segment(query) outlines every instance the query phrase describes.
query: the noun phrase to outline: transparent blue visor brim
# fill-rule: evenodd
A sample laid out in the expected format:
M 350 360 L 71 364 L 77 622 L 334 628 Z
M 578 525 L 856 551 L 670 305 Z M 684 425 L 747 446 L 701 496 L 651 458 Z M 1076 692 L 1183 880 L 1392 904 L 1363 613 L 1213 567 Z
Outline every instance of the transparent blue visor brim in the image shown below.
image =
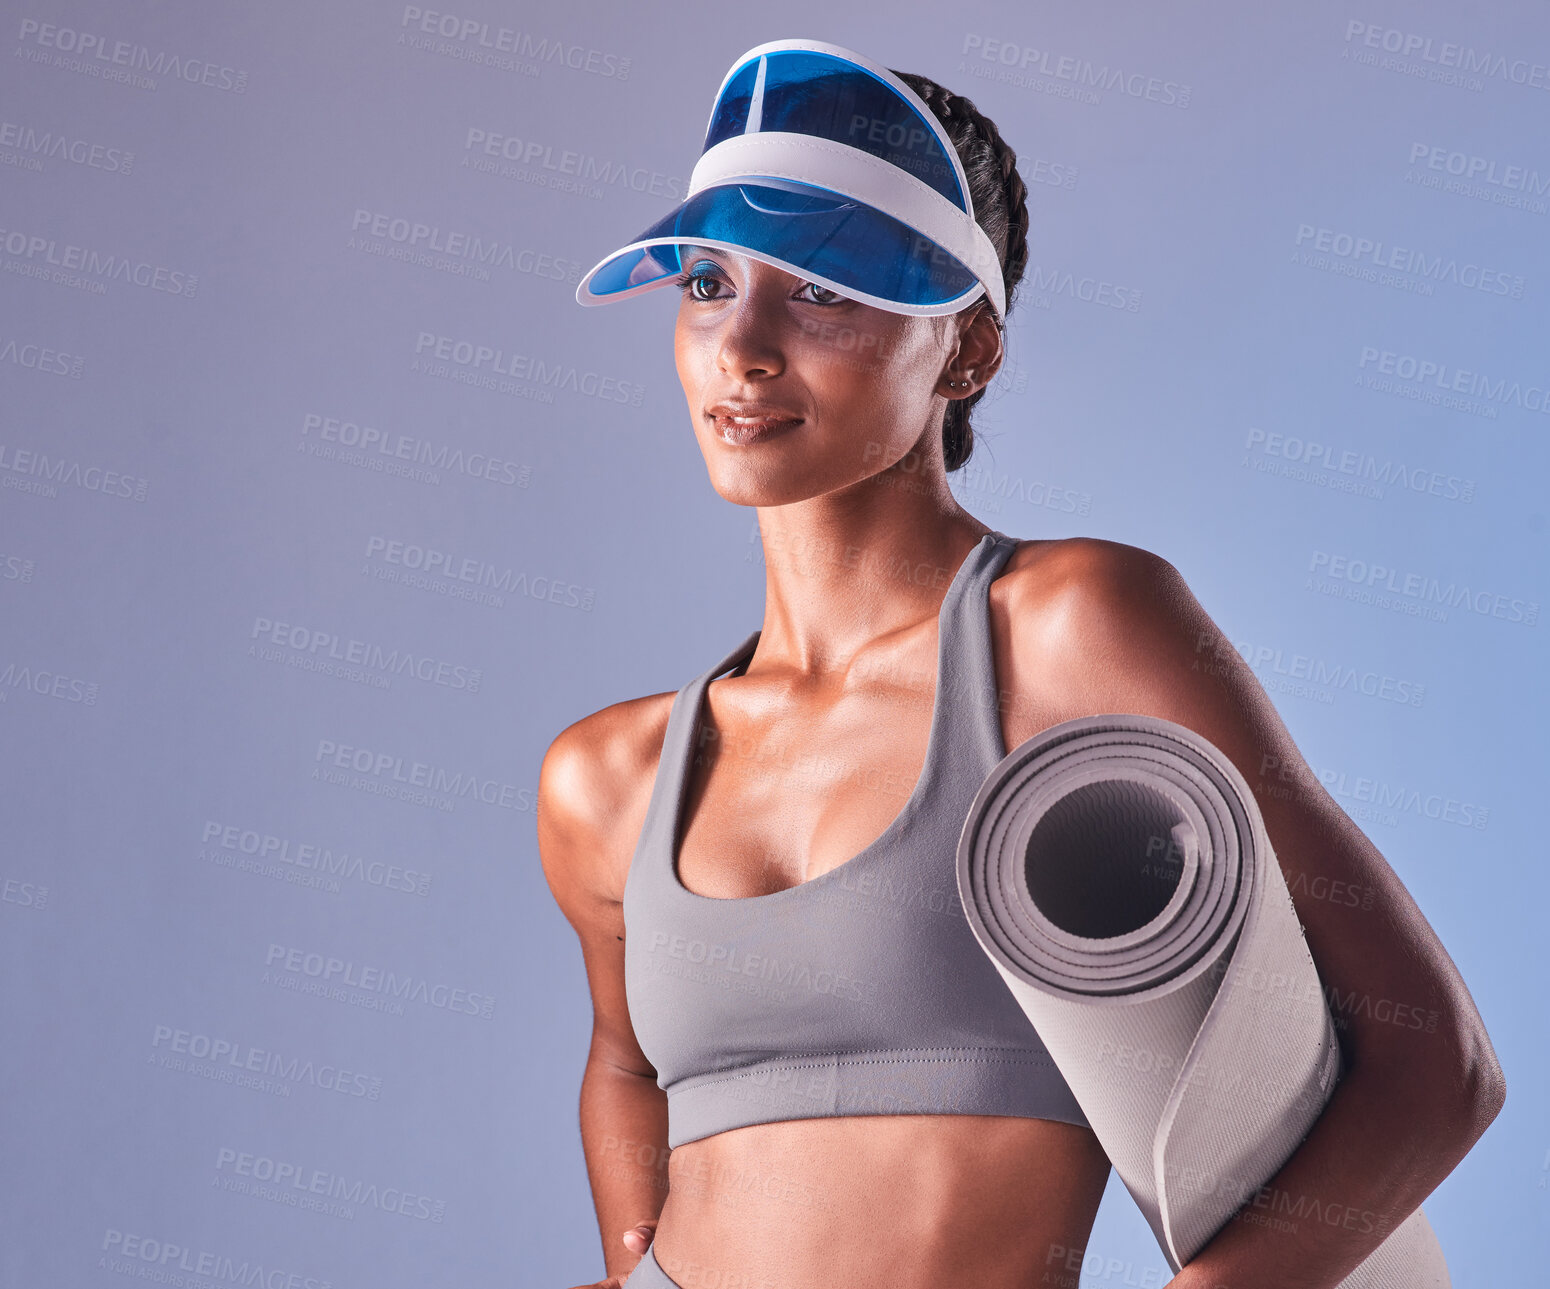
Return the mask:
M 907 312 L 952 312 L 978 294 L 979 280 L 958 258 L 905 224 L 865 204 L 821 187 L 783 180 L 765 179 L 704 189 L 633 239 L 632 244 L 669 238 L 669 244 L 631 246 L 605 261 L 583 285 L 593 298 L 619 297 L 664 284 L 684 269 L 681 245 L 729 245 L 781 263 L 792 272 L 875 306 Z

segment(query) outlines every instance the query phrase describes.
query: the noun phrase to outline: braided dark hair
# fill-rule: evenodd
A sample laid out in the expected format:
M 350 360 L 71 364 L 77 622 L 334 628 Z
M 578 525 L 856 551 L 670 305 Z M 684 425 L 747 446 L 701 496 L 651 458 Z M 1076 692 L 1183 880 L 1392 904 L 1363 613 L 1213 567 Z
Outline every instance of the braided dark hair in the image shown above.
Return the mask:
M 996 124 L 980 112 L 970 99 L 952 92 L 925 76 L 889 69 L 919 95 L 944 126 L 962 162 L 978 222 L 1000 255 L 1005 285 L 1008 313 L 1028 259 L 1026 185 L 1016 169 L 1016 153 L 1002 138 Z M 975 443 L 969 414 L 984 393 L 983 388 L 967 398 L 949 400 L 943 424 L 944 462 L 949 473 L 968 462 Z M 973 307 L 990 307 L 978 302 Z

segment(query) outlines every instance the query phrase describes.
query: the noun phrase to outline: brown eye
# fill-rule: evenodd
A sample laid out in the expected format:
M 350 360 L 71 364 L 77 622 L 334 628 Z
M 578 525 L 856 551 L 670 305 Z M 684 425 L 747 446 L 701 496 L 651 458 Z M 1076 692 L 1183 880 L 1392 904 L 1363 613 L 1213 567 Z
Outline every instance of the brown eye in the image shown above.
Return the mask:
M 717 287 L 721 285 L 715 278 L 708 275 L 701 274 L 691 277 L 690 292 L 694 299 L 707 300 L 718 298 L 715 293 L 703 291 L 701 287 Z
M 814 294 L 811 298 L 815 303 L 828 304 L 843 299 L 839 293 L 814 282 L 804 284 L 803 290 L 811 290 Z

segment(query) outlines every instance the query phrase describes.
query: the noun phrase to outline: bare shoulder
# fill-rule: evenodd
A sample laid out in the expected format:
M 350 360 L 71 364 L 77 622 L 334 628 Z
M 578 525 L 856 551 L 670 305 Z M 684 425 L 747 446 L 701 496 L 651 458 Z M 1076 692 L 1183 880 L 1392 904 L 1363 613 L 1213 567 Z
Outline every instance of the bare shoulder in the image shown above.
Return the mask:
M 1307 773 L 1272 702 L 1250 668 L 1168 558 L 1147 549 L 1100 538 L 1084 537 L 1020 544 L 1009 561 L 999 602 L 992 596 L 992 621 L 1018 684 L 1034 685 L 1047 696 L 1054 720 L 1110 712 L 1148 713 L 1186 725 L 1225 749 L 1251 783 L 1267 774 Z M 1304 787 L 1323 810 L 1329 805 L 1315 784 Z
M 1015 598 L 1038 597 L 1048 603 L 1051 597 L 1094 605 L 1109 601 L 1121 608 L 1126 601 L 1123 593 L 1147 582 L 1159 584 L 1179 575 L 1165 557 L 1137 546 L 1101 538 L 1084 536 L 1056 539 L 1019 539 L 996 585 L 1004 584 Z
M 1285 809 L 1286 797 L 1298 800 L 1298 826 L 1337 829 L 1340 811 L 1303 759 L 1273 703 L 1243 657 L 1197 599 L 1176 567 L 1158 553 L 1120 542 L 1086 537 L 1018 545 L 1004 575 L 1005 591 L 992 599 L 992 627 L 1004 682 L 1016 695 L 1035 694 L 1039 701 L 1031 718 L 1011 731 L 1022 740 L 1057 722 L 1107 713 L 1148 714 L 1183 725 L 1212 742 L 1232 760 L 1272 817 Z
M 990 592 L 992 628 L 1001 672 L 1012 688 L 1026 696 L 1037 691 L 1049 718 L 1043 724 L 1094 710 L 1090 704 L 1101 701 L 1105 678 L 1128 672 L 1133 660 L 1116 649 L 1133 630 L 1189 632 L 1201 624 L 1183 627 L 1191 597 L 1176 569 L 1162 556 L 1137 546 L 1086 536 L 1059 539 L 1019 541 Z
M 633 853 L 647 810 L 673 698 L 670 692 L 617 703 L 585 717 L 562 730 L 546 751 L 538 777 L 537 830 L 541 864 L 557 904 L 578 936 L 593 1006 L 593 1037 L 589 1061 L 600 1061 L 626 1073 L 654 1077 L 656 1073 L 640 1048 L 629 1015 L 624 966 L 623 892 Z
M 612 704 L 578 720 L 560 732 L 547 749 L 540 768 L 537 799 L 537 827 L 541 862 L 554 896 L 573 925 L 590 910 L 622 904 L 625 880 L 650 798 L 674 694 L 670 691 Z

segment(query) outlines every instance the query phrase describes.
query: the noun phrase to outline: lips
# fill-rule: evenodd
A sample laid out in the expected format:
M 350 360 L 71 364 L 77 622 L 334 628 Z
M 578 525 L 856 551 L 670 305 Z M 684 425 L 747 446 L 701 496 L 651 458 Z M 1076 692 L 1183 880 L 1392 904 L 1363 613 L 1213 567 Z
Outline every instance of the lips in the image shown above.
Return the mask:
M 747 443 L 793 427 L 801 422 L 802 418 L 786 409 L 767 404 L 723 403 L 712 405 L 705 414 L 713 419 L 718 434 L 727 442 Z
M 707 408 L 707 413 L 719 419 L 723 417 L 734 419 L 780 421 L 801 419 L 796 413 L 772 404 L 744 402 L 721 402 Z

